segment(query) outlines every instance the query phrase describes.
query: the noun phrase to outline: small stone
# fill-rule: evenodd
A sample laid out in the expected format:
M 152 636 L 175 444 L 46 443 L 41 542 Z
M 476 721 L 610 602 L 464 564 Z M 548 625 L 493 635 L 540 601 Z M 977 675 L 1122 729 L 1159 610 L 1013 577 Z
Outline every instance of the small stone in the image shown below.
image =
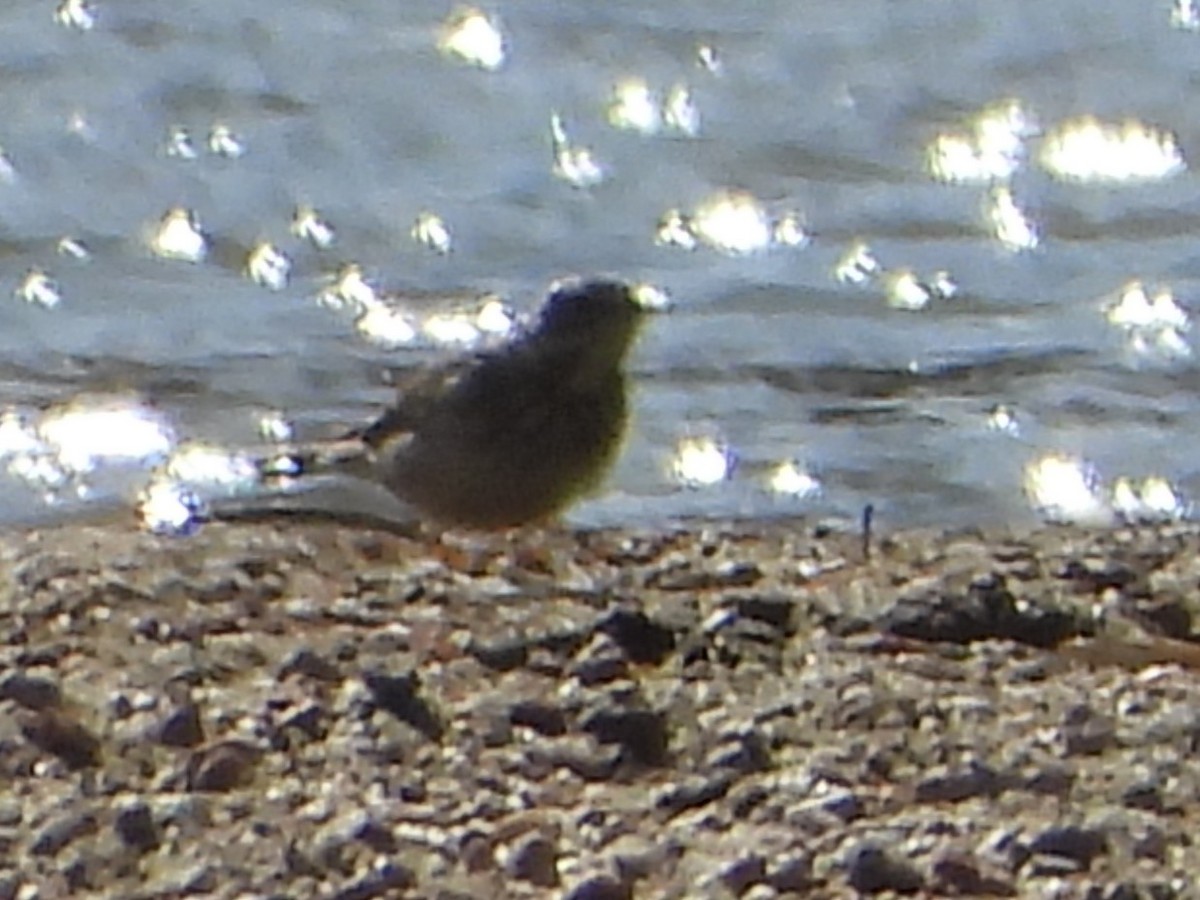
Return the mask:
M 919 871 L 906 862 L 894 859 L 881 847 L 867 844 L 859 847 L 851 854 L 847 867 L 849 884 L 858 891 L 866 893 L 880 893 L 888 890 L 903 893 L 914 893 L 923 887 L 923 879 Z
M 1062 731 L 1065 742 L 1066 756 L 1097 755 L 1114 746 L 1116 739 L 1116 725 L 1111 717 L 1097 712 L 1086 705 L 1080 704 L 1067 711 Z
M 1162 812 L 1164 808 L 1163 797 L 1159 785 L 1153 782 L 1138 782 L 1125 789 L 1122 794 L 1122 804 L 1129 808 L 1157 812 Z
M 431 740 L 436 741 L 441 739 L 444 729 L 435 712 L 418 693 L 419 679 L 415 671 L 399 676 L 393 676 L 381 673 L 367 673 L 363 680 L 377 706 L 409 725 Z
M 924 803 L 955 803 L 978 797 L 993 797 L 1003 788 L 1002 781 L 995 771 L 982 764 L 974 764 L 962 770 L 933 775 L 922 779 L 917 785 L 915 791 L 915 800 Z
M 515 879 L 528 882 L 537 886 L 549 888 L 559 886 L 559 877 L 557 869 L 558 851 L 554 842 L 542 834 L 534 834 L 527 837 L 514 848 L 505 866 L 508 875 Z
M 557 737 L 567 733 L 567 719 L 561 708 L 549 704 L 536 701 L 519 701 L 511 707 L 509 714 L 509 722 L 514 726 L 530 728 L 543 736 Z
M 150 809 L 144 802 L 138 801 L 118 811 L 114 825 L 116 832 L 125 845 L 143 854 L 158 847 L 160 840 L 159 833 Z
M 62 702 L 61 690 L 57 684 L 45 678 L 18 673 L 14 673 L 0 683 L 0 700 L 12 700 L 24 708 L 35 711 L 41 711 L 61 706 Z
M 205 792 L 227 792 L 247 785 L 252 779 L 255 767 L 261 754 L 257 748 L 243 741 L 229 740 L 195 752 L 189 761 L 187 782 L 189 790 Z
M 579 884 L 566 895 L 564 900 L 632 900 L 632 889 L 629 884 L 620 882 L 608 875 L 599 875 L 587 879 Z
M 815 884 L 813 876 L 813 866 L 811 857 L 802 854 L 784 858 L 768 873 L 767 880 L 780 893 L 795 893 L 799 894 L 811 890 Z
M 489 644 L 472 643 L 468 651 L 480 664 L 497 672 L 507 672 L 524 665 L 529 657 L 529 644 L 521 640 L 507 640 Z
M 101 744 L 98 738 L 81 723 L 62 713 L 45 711 L 22 718 L 21 730 L 26 739 L 40 750 L 58 757 L 71 769 L 82 769 L 99 765 L 101 758 Z
M 621 648 L 630 661 L 639 664 L 660 665 L 675 648 L 676 640 L 673 630 L 657 623 L 642 611 L 617 609 L 608 615 L 599 625 L 599 629 L 613 639 Z
M 309 648 L 303 648 L 293 653 L 285 662 L 279 672 L 278 678 L 281 682 L 294 674 L 302 675 L 323 682 L 333 684 L 340 683 L 343 679 L 342 672 L 336 664 Z
M 199 708 L 195 703 L 185 703 L 169 713 L 160 725 L 157 736 L 158 742 L 165 746 L 181 748 L 192 748 L 204 743 L 205 736 Z
M 582 728 L 602 743 L 618 743 L 628 757 L 638 763 L 651 766 L 664 765 L 668 758 L 669 729 L 666 715 L 657 711 L 641 709 L 601 709 L 586 717 L 582 723 Z
M 1078 863 L 1082 870 L 1089 868 L 1094 858 L 1108 852 L 1108 841 L 1106 835 L 1098 829 L 1077 826 L 1051 827 L 1040 833 L 1030 844 L 1029 849 L 1031 853 L 1062 857 L 1072 860 Z
M 734 783 L 734 776 L 725 773 L 714 776 L 695 776 L 677 784 L 669 785 L 656 799 L 655 806 L 669 815 L 673 815 L 709 804 L 724 797 Z
M 761 855 L 751 854 L 736 860 L 723 868 L 720 873 L 720 878 L 723 884 L 734 894 L 738 896 L 743 894 L 753 886 L 762 882 L 766 879 L 766 861 Z

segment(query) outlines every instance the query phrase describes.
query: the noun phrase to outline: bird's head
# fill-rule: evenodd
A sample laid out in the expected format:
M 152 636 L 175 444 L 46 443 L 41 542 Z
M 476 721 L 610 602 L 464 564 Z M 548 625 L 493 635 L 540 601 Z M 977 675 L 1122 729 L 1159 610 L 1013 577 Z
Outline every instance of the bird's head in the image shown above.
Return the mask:
M 539 352 L 569 360 L 577 369 L 593 372 L 620 367 L 637 333 L 646 310 L 628 285 L 617 280 L 591 280 L 573 280 L 557 283 L 546 300 L 529 341 Z

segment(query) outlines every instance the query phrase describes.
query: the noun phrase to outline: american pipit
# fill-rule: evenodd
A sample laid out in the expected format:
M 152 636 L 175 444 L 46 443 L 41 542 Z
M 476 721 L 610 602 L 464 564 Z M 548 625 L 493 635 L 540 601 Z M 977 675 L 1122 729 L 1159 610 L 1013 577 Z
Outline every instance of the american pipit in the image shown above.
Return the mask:
M 627 389 L 624 363 L 643 315 L 643 307 L 626 284 L 606 280 L 573 280 L 554 287 L 533 328 L 509 345 L 445 366 L 416 373 L 399 384 L 396 402 L 374 423 L 317 453 L 295 457 L 302 470 L 338 470 L 379 482 L 437 524 L 487 529 L 515 526 L 549 518 L 600 484 L 620 451 L 627 424 Z

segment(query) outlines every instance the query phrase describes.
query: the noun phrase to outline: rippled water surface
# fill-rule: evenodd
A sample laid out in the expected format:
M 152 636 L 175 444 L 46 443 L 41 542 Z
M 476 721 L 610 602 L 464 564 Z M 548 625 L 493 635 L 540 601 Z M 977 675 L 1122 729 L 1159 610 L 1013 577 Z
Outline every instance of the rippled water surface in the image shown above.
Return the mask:
M 13 170 L 0 187 L 0 404 L 32 411 L 86 393 L 135 390 L 165 412 L 184 437 L 240 443 L 256 440 L 259 416 L 280 409 L 301 433 L 367 420 L 389 396 L 380 372 L 460 353 L 446 346 L 381 347 L 316 300 L 329 274 L 354 261 L 380 289 L 404 294 L 497 292 L 527 311 L 557 276 L 604 272 L 655 285 L 675 300 L 669 313 L 653 318 L 634 356 L 636 420 L 628 449 L 604 493 L 572 513 L 580 522 L 650 522 L 691 514 L 851 516 L 869 501 L 889 524 L 1023 521 L 1034 515 L 1021 487 L 1028 464 L 1050 452 L 1091 460 L 1103 480 L 1163 475 L 1187 498 L 1200 495 L 1195 443 L 1200 426 L 1193 333 L 1181 325 L 1168 349 L 1105 319 L 1127 281 L 1171 292 L 1184 312 L 1200 300 L 1200 212 L 1192 158 L 1200 153 L 1200 34 L 1172 25 L 1168 3 L 1004 2 L 493 3 L 508 55 L 493 71 L 439 53 L 438 34 L 454 7 L 420 0 L 251 4 L 234 0 L 117 0 L 95 4 L 91 30 L 56 25 L 53 2 L 7 4 L 0 12 L 0 142 Z M 1173 139 L 1188 169 L 1168 177 L 1080 182 L 1056 177 L 1036 162 L 1047 131 L 1083 115 L 1118 124 L 1130 119 Z M 689 214 L 726 189 L 755 196 L 769 224 L 793 213 L 809 239 L 742 254 L 656 242 L 660 220 L 673 208 Z M 982 110 L 1015 103 L 1029 120 L 1012 175 L 991 183 L 949 183 L 931 173 L 928 151 L 940 134 L 970 134 Z M 686 88 L 699 118 L 694 134 L 663 125 L 655 134 L 614 127 L 607 114 L 616 84 L 640 77 L 660 101 L 676 86 Z M 155 258 L 146 235 L 171 207 L 193 209 L 214 246 L 198 264 Z M 682 438 L 713 438 L 737 457 L 728 479 L 710 486 L 680 486 L 670 467 Z M 583 188 L 555 175 L 549 122 L 556 113 L 574 145 L 589 148 L 604 180 Z M 296 262 L 288 287 L 272 293 L 242 274 L 245 250 L 268 238 Z M 926 284 L 944 269 L 958 289 L 913 311 L 887 299 L 906 269 Z M 337 230 L 335 246 L 321 252 L 288 232 L 298 204 L 310 204 Z M 1001 180 L 1034 236 L 1026 245 L 1003 241 L 990 215 Z M 0 479 L 7 519 L 42 513 L 44 495 L 15 476 Z M 795 496 L 768 488 L 776 465 L 792 458 L 820 484 L 819 495 Z M 410 235 L 420 212 L 436 212 L 451 230 L 454 249 L 441 255 Z M 63 299 L 52 308 L 11 294 L 34 267 L 54 277 Z M 858 284 L 834 276 L 840 262 L 862 241 L 883 269 Z M 227 125 L 245 149 L 240 157 L 215 155 L 206 144 L 213 126 Z M 167 152 L 169 135 L 183 128 L 195 142 L 194 160 Z M 64 235 L 81 240 L 92 257 L 76 261 L 57 249 Z M 999 403 L 1015 412 L 1015 432 L 990 415 Z

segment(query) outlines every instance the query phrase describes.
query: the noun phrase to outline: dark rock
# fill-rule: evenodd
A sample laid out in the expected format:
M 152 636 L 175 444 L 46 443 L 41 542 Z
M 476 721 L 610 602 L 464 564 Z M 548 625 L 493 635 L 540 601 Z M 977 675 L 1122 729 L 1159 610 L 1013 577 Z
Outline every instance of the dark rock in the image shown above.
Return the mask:
M 1003 781 L 993 769 L 981 764 L 974 764 L 966 769 L 927 777 L 918 782 L 915 791 L 915 800 L 924 803 L 955 803 L 977 797 L 991 797 L 997 795 L 1003 788 Z
M 637 709 L 603 708 L 585 717 L 581 724 L 582 729 L 602 743 L 620 744 L 628 759 L 637 763 L 650 766 L 664 765 L 668 758 L 669 730 L 666 714 L 651 710 Z
M 856 848 L 850 856 L 847 867 L 847 875 L 850 886 L 863 893 L 881 893 L 887 891 L 902 893 L 915 893 L 923 888 L 924 880 L 920 872 L 905 861 L 894 859 L 881 847 L 869 844 Z
M 46 678 L 26 675 L 17 671 L 0 682 L 0 701 L 12 700 L 24 708 L 35 711 L 40 711 L 56 708 L 62 705 L 62 696 L 59 686 Z
M 324 738 L 327 732 L 325 725 L 325 710 L 319 705 L 315 703 L 309 703 L 296 710 L 282 720 L 280 724 L 281 728 L 295 730 L 310 740 L 316 741 Z
M 733 736 L 732 739 L 716 747 L 706 759 L 706 764 L 712 767 L 729 768 L 745 773 L 766 771 L 771 766 L 771 755 L 767 743 L 757 731 L 750 731 L 743 734 Z
M 185 703 L 167 715 L 159 727 L 157 735 L 158 742 L 165 746 L 184 748 L 195 748 L 204 742 L 205 735 L 199 707 L 193 703 Z
M 398 677 L 380 673 L 366 673 L 363 679 L 376 705 L 412 727 L 432 741 L 440 741 L 444 732 L 443 725 L 430 705 L 418 695 L 419 679 L 415 671 Z
M 478 660 L 483 666 L 496 671 L 509 671 L 522 666 L 526 663 L 530 649 L 529 645 L 526 641 L 519 639 L 509 639 L 490 644 L 484 644 L 472 643 L 468 652 Z
M 816 883 L 813 877 L 813 862 L 810 856 L 801 854 L 786 857 L 780 860 L 769 872 L 766 880 L 778 893 L 801 893 L 809 891 L 814 887 Z
M 146 853 L 158 847 L 160 842 L 159 831 L 154 821 L 150 808 L 144 803 L 139 801 L 119 810 L 116 815 L 114 825 L 117 834 L 125 845 L 141 853 Z
M 607 847 L 607 854 L 612 860 L 623 883 L 630 883 L 656 875 L 663 876 L 674 860 L 669 859 L 674 848 L 635 834 L 624 834 Z
M 258 748 L 243 741 L 232 740 L 219 743 L 195 752 L 188 763 L 187 780 L 188 789 L 194 791 L 224 793 L 248 785 L 252 779 L 261 754 Z
M 392 898 L 397 896 L 398 892 L 409 891 L 416 883 L 416 877 L 412 870 L 402 865 L 393 862 L 389 863 L 354 882 L 329 895 L 330 900 L 376 900 L 376 898 Z
M 736 608 L 739 616 L 759 621 L 786 635 L 792 633 L 794 625 L 795 603 L 792 598 L 785 596 L 754 596 L 736 600 Z
M 1138 782 L 1128 787 L 1122 792 L 1121 803 L 1128 808 L 1157 812 L 1162 812 L 1165 807 L 1161 790 L 1158 784 L 1154 782 Z
M 1076 773 L 1065 766 L 1051 763 L 1040 768 L 1025 778 L 1024 783 L 1025 789 L 1034 793 L 1062 797 L 1067 796 L 1073 788 L 1076 778 Z
M 1098 829 L 1076 826 L 1063 826 L 1050 828 L 1037 835 L 1029 845 L 1030 853 L 1063 857 L 1077 862 L 1082 870 L 1086 870 L 1095 858 L 1107 852 L 1108 842 L 1106 835 Z
M 599 630 L 611 637 L 621 648 L 629 660 L 638 664 L 660 665 L 676 647 L 676 638 L 673 629 L 657 623 L 644 613 L 638 610 L 616 609 L 598 624 Z
M 59 758 L 70 768 L 75 770 L 99 766 L 101 759 L 101 742 L 86 726 L 64 713 L 53 711 L 42 711 L 21 718 L 21 731 L 25 738 L 40 750 Z
M 514 847 L 506 865 L 506 872 L 512 878 L 546 888 L 557 887 L 559 883 L 559 877 L 557 869 L 558 851 L 556 844 L 546 836 L 535 833 L 526 836 Z
M 539 734 L 549 737 L 559 737 L 567 732 L 567 717 L 559 707 L 537 701 L 528 700 L 515 702 L 509 711 L 509 721 L 512 725 L 531 728 Z
M 386 825 L 373 818 L 368 818 L 357 827 L 354 832 L 354 837 L 376 852 L 383 855 L 393 855 L 399 850 L 399 844 L 391 829 Z
M 526 753 L 526 761 L 529 766 L 536 767 L 563 768 L 590 782 L 608 781 L 614 777 L 622 759 L 623 751 L 618 745 L 597 746 L 587 738 L 563 737 L 541 747 L 531 747 Z
M 727 889 L 736 896 L 740 896 L 754 886 L 766 880 L 766 860 L 758 854 L 750 854 L 734 861 L 721 869 L 720 874 L 720 879 Z
M 1091 625 L 1068 612 L 1028 603 L 1019 604 L 1008 589 L 1003 575 L 992 574 L 975 579 L 965 593 L 943 592 L 939 589 L 903 597 L 883 616 L 880 626 L 887 633 L 923 641 L 962 644 L 988 639 L 1005 639 L 1042 648 L 1057 646 L 1062 640 L 1089 632 Z
M 576 678 L 585 686 L 593 686 L 611 682 L 626 676 L 628 669 L 628 662 L 620 647 L 607 636 L 599 635 L 592 645 L 585 649 L 569 668 L 569 674 Z
M 472 831 L 462 838 L 459 847 L 459 857 L 468 873 L 476 873 L 486 871 L 494 866 L 493 842 L 484 834 L 477 831 Z
M 301 675 L 322 682 L 332 684 L 340 683 L 344 677 L 338 666 L 310 648 L 304 648 L 295 652 L 285 661 L 278 674 L 278 678 L 282 681 L 293 675 Z
M 945 853 L 933 863 L 931 872 L 933 883 L 930 888 L 938 895 L 1005 897 L 1017 895 L 1016 887 L 1004 873 L 986 873 L 981 862 L 969 856 L 959 854 Z
M 1083 703 L 1070 708 L 1066 713 L 1063 728 L 1066 756 L 1091 755 L 1100 754 L 1114 745 L 1116 734 L 1116 725 L 1111 717 L 1097 712 Z
M 587 879 L 576 886 L 567 893 L 563 900 L 632 900 L 632 885 L 620 882 L 608 875 L 599 875 Z
M 655 803 L 655 807 L 670 816 L 711 803 L 725 796 L 735 782 L 734 776 L 726 773 L 710 776 L 696 776 L 681 783 L 669 786 L 660 793 Z

